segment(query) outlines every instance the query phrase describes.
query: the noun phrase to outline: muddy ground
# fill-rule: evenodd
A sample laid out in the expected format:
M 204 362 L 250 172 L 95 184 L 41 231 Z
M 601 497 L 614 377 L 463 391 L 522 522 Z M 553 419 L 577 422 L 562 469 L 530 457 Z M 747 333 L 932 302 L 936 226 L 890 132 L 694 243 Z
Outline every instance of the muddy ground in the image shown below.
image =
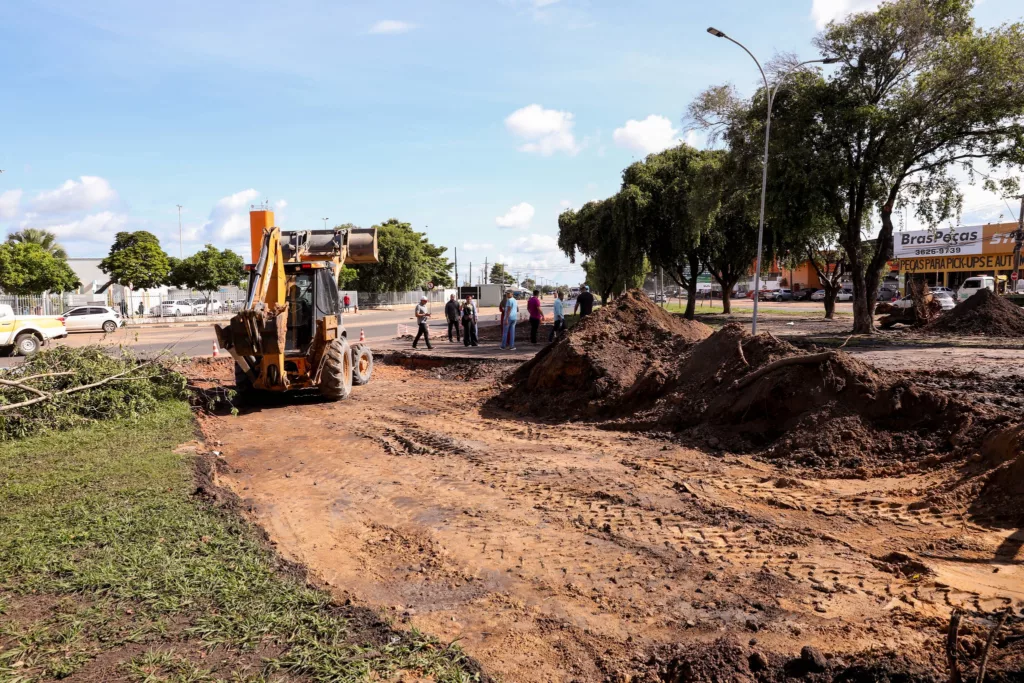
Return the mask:
M 1024 529 L 987 527 L 960 507 L 923 506 L 920 501 L 958 476 L 952 468 L 891 478 L 824 479 L 749 457 L 693 450 L 663 438 L 607 431 L 585 422 L 545 423 L 481 408 L 496 391 L 494 379 L 513 364 L 424 368 L 431 361 L 419 358 L 420 370 L 379 363 L 370 386 L 357 388 L 349 402 L 333 404 L 310 399 L 245 408 L 237 417 L 205 415 L 201 421 L 209 443 L 221 452 L 230 472 L 221 483 L 237 492 L 286 558 L 305 564 L 343 599 L 384 610 L 397 621 L 461 644 L 490 674 L 509 681 L 747 680 L 763 665 L 789 671 L 805 646 L 817 647 L 834 670 L 869 661 L 859 680 L 876 680 L 880 653 L 893 653 L 893 669 L 944 678 L 943 633 L 953 607 L 965 609 L 969 620 L 961 640 L 966 672 L 976 665 L 993 611 L 1024 608 Z M 1020 680 L 1021 626 L 1014 617 L 993 650 L 989 680 Z M 1001 350 L 990 358 L 973 353 L 977 366 L 996 376 L 1024 355 Z M 205 365 L 198 374 L 230 383 L 230 365 Z M 893 355 L 877 349 L 864 354 L 880 365 L 901 362 Z M 714 671 L 702 674 L 685 660 L 696 652 Z

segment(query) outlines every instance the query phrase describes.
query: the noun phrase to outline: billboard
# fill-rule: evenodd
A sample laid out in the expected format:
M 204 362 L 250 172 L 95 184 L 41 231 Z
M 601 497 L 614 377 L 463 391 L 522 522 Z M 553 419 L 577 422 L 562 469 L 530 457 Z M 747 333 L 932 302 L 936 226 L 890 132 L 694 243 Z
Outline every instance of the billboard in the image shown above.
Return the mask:
M 982 253 L 984 241 L 984 226 L 950 227 L 893 233 L 894 258 L 922 258 L 944 256 L 978 255 Z

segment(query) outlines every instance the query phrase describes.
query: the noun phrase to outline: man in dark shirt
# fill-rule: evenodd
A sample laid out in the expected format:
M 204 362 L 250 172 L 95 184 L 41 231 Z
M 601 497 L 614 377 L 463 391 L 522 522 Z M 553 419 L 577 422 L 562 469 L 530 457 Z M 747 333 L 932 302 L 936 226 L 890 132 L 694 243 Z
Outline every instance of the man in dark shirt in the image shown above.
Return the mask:
M 460 308 L 459 304 L 456 300 L 455 294 L 451 294 L 450 298 L 445 307 L 445 313 L 448 326 L 448 338 L 450 343 L 453 342 L 452 336 L 453 328 L 456 337 L 455 341 L 461 342 L 460 325 Z
M 593 294 L 589 291 L 589 287 L 584 286 L 581 293 L 577 297 L 573 312 L 575 315 L 578 309 L 580 320 L 593 312 L 594 298 Z

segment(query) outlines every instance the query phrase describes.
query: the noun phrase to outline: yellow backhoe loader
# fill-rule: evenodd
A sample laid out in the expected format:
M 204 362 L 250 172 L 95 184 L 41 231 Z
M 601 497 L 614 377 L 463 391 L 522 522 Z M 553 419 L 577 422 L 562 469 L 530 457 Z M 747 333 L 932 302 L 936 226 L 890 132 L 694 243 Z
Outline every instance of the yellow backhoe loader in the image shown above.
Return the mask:
M 236 390 L 241 394 L 254 390 L 277 392 L 314 389 L 331 401 L 347 398 L 354 384 L 367 384 L 372 372 L 373 358 L 370 349 L 363 343 L 350 344 L 342 320 L 339 298 L 338 277 L 342 265 L 377 263 L 378 254 L 376 229 L 344 229 L 283 232 L 275 225 L 273 211 L 250 211 L 250 233 L 253 264 L 245 266 L 250 275 L 244 308 L 224 326 L 215 326 L 218 343 L 235 361 Z

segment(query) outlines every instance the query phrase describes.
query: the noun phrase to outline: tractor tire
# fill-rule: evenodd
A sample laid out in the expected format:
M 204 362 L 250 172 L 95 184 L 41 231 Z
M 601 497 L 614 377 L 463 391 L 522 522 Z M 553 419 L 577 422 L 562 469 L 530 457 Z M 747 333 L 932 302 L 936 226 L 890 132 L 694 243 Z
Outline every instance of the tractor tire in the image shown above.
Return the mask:
M 373 355 L 371 350 L 367 346 L 357 343 L 352 346 L 353 384 L 357 386 L 367 385 L 370 381 L 373 369 Z
M 249 377 L 243 369 L 236 363 L 234 363 L 234 374 L 236 398 L 243 400 L 252 395 L 255 389 Z
M 321 375 L 319 389 L 321 395 L 330 400 L 336 401 L 346 399 L 351 394 L 353 383 L 353 361 L 352 354 L 347 341 L 341 337 L 332 341 L 327 351 L 327 358 Z

